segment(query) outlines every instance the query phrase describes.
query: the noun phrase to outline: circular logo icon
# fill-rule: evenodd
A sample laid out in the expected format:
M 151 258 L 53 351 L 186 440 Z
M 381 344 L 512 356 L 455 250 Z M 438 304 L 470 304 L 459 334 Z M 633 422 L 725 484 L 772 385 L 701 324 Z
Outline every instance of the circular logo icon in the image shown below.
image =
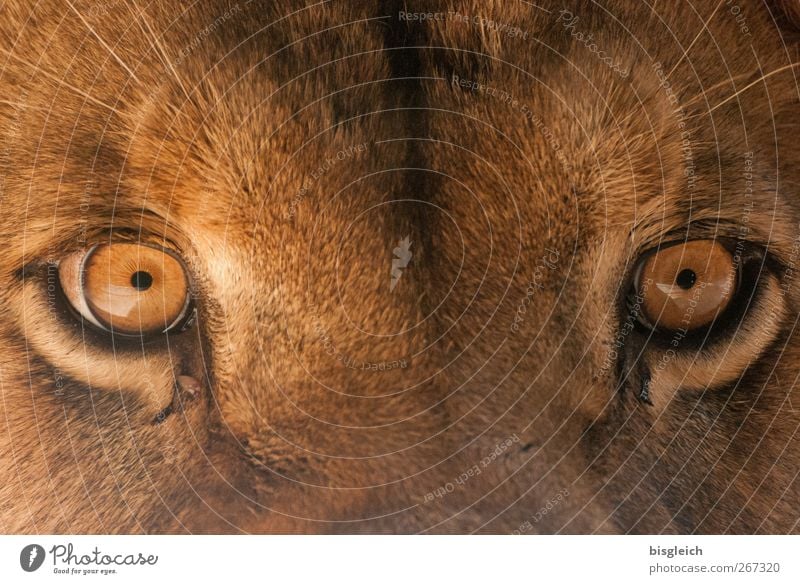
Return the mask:
M 37 544 L 30 544 L 23 548 L 20 554 L 20 564 L 23 570 L 27 572 L 33 572 L 41 567 L 45 559 L 45 551 L 43 547 Z

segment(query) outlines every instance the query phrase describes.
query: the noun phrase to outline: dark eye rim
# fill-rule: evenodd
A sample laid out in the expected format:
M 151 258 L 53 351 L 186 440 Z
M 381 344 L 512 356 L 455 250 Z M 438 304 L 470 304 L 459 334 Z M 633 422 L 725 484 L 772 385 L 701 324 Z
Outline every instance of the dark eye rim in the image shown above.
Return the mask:
M 193 283 L 189 270 L 186 264 L 178 253 L 168 248 L 154 244 L 134 241 L 119 241 L 98 243 L 89 248 L 85 253 L 80 263 L 80 281 L 82 288 L 85 284 L 85 272 L 84 268 L 87 262 L 98 249 L 116 245 L 133 245 L 157 250 L 168 255 L 177 261 L 182 268 L 187 291 L 186 298 L 180 314 L 172 323 L 164 329 L 157 332 L 143 332 L 139 334 L 116 330 L 104 324 L 104 320 L 99 317 L 88 302 L 85 302 L 86 307 L 97 322 L 97 325 L 83 316 L 72 304 L 59 284 L 59 289 L 64 302 L 74 317 L 93 329 L 115 337 L 131 339 L 145 339 L 158 338 L 169 333 L 180 333 L 188 330 L 195 319 L 196 311 L 194 304 L 195 297 Z
M 756 244 L 742 240 L 719 237 L 716 238 L 698 238 L 668 241 L 646 251 L 639 256 L 628 283 L 625 307 L 626 313 L 633 315 L 637 333 L 646 337 L 646 342 L 661 348 L 676 348 L 674 340 L 679 339 L 679 349 L 697 350 L 731 337 L 736 333 L 747 314 L 762 299 L 763 287 L 759 284 L 766 272 L 775 273 L 766 250 Z M 638 294 L 637 285 L 638 278 L 644 265 L 653 254 L 677 245 L 683 245 L 696 241 L 710 241 L 715 241 L 727 249 L 734 259 L 736 270 L 736 285 L 731 301 L 724 311 L 708 324 L 689 331 L 679 337 L 680 330 L 657 326 L 650 323 L 637 307 L 636 298 Z

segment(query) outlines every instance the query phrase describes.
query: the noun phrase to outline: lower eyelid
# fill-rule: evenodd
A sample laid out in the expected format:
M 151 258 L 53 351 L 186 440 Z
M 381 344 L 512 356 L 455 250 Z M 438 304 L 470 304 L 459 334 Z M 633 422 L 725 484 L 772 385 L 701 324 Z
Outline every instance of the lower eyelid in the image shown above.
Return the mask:
M 654 347 L 640 355 L 651 375 L 650 392 L 651 399 L 657 404 L 666 400 L 677 390 L 712 390 L 734 381 L 763 356 L 765 351 L 779 336 L 788 312 L 787 302 L 780 292 L 780 283 L 776 276 L 768 273 L 761 284 L 762 289 L 748 311 L 750 316 L 741 321 L 735 329 L 723 339 L 700 345 L 689 351 L 678 350 L 668 346 Z

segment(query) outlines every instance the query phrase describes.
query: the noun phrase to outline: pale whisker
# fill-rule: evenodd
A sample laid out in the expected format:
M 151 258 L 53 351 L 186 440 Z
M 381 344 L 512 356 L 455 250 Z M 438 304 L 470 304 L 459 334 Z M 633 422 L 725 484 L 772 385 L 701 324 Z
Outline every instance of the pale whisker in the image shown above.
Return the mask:
M 93 35 L 114 58 L 128 73 L 139 85 L 142 85 L 140 81 L 132 70 L 99 35 L 74 6 L 70 0 L 66 0 L 66 1 L 70 8 L 79 18 L 86 27 Z
M 692 98 L 688 100 L 685 104 L 686 106 L 690 105 L 699 99 L 706 96 L 710 93 L 730 83 L 734 83 L 738 80 L 747 77 L 751 75 L 751 73 L 743 73 L 726 79 L 706 89 L 703 89 L 699 94 Z
M 687 56 L 689 52 L 705 31 L 708 31 L 708 24 L 715 15 L 724 2 L 724 0 L 721 0 L 704 23 L 700 30 L 678 60 L 664 77 L 664 81 L 667 81 Z M 641 103 L 644 104 L 651 100 L 661 89 L 661 85 L 659 88 L 647 96 Z M 635 109 L 619 122 L 618 125 L 621 125 L 639 111 Z M 651 11 L 654 11 L 655 1 L 651 7 Z M 708 92 L 716 88 L 716 86 L 708 90 Z M 696 98 L 692 98 L 688 103 L 690 103 Z
M 744 92 L 772 76 L 785 71 L 790 70 L 795 67 L 800 66 L 800 62 L 796 62 L 779 68 L 762 75 L 757 79 L 737 91 L 707 111 L 700 115 L 706 115 L 711 113 L 737 97 Z
M 4 104 L 14 108 L 33 109 L 40 111 L 46 111 L 45 109 L 33 106 L 28 103 L 19 101 L 15 101 L 0 99 L 0 104 Z
M 190 95 L 186 87 L 174 67 L 172 62 L 169 58 L 162 44 L 159 42 L 158 37 L 150 25 L 145 13 L 137 7 L 136 11 L 138 16 L 137 23 L 146 37 L 149 33 L 149 41 L 164 66 L 169 69 L 173 77 L 181 88 L 187 100 L 191 101 Z M 145 31 L 139 21 L 140 19 L 148 31 Z
M 721 0 L 714 9 L 712 13 L 704 23 L 701 29 L 672 68 L 663 79 L 668 80 L 673 73 L 688 55 L 689 52 L 704 32 L 708 31 L 708 25 L 724 2 L 726 0 Z
M 87 93 L 77 87 L 39 67 L 33 63 L 22 58 L 7 49 L 0 47 L 0 50 L 9 57 L 28 67 L 30 70 L 35 71 L 46 77 L 56 83 L 60 87 L 64 87 L 83 97 L 87 100 L 112 112 L 122 117 L 125 117 L 122 112 Z

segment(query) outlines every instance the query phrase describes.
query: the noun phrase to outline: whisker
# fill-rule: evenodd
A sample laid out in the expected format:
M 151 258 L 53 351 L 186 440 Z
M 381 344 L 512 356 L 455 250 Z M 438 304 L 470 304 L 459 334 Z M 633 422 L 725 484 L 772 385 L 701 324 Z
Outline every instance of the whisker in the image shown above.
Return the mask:
M 182 80 L 175 69 L 172 62 L 169 58 L 162 44 L 159 42 L 158 37 L 150 25 L 145 13 L 137 7 L 136 12 L 137 17 L 136 21 L 142 31 L 145 35 L 149 34 L 151 46 L 155 51 L 164 66 L 169 69 L 173 77 L 181 88 L 187 100 L 191 102 L 191 97 Z M 139 22 L 140 18 L 147 30 L 146 32 Z
M 738 80 L 747 78 L 753 73 L 742 73 L 723 80 L 708 88 L 704 88 L 696 95 L 681 104 L 681 108 L 687 108 L 700 99 L 717 90 L 724 87 L 729 84 L 735 84 Z M 800 63 L 794 63 L 765 75 L 741 89 L 703 114 L 697 114 L 688 117 L 694 118 L 709 113 L 734 98 L 739 94 L 767 77 L 785 70 L 796 66 Z M 639 113 L 639 109 L 635 108 L 623 118 L 616 123 L 621 125 L 633 116 Z M 641 101 L 641 106 L 645 104 L 657 94 L 659 90 L 656 90 Z
M 37 107 L 25 102 L 0 99 L 0 104 L 4 104 L 14 108 L 33 109 L 39 111 L 47 111 L 43 108 Z
M 724 2 L 726 0 L 721 0 L 719 2 L 703 25 L 698 33 L 669 72 L 664 79 L 668 80 L 673 73 L 688 55 L 689 52 L 697 41 L 702 35 L 702 34 L 708 30 L 708 24 L 715 15 Z
M 725 0 L 720 1 L 706 20 L 700 30 L 678 60 L 664 77 L 663 81 L 667 81 L 687 56 L 689 52 L 705 31 L 708 31 L 708 24 L 715 15 Z M 651 100 L 661 89 L 661 84 L 657 89 L 645 97 L 640 103 L 644 104 Z M 618 126 L 622 124 L 638 112 L 635 108 L 624 118 L 618 122 Z M 651 6 L 651 11 L 654 12 L 655 2 Z M 691 103 L 695 98 L 693 98 L 687 103 Z M 709 91 L 715 89 L 716 86 L 708 90 Z
M 703 97 L 707 96 L 707 94 L 716 90 L 730 83 L 733 83 L 735 88 L 735 81 L 744 78 L 748 77 L 753 73 L 743 73 L 732 77 L 730 77 L 706 89 L 704 89 L 698 94 L 694 97 L 688 100 L 684 105 L 689 106 L 697 100 Z
M 114 58 L 128 73 L 139 85 L 143 85 L 138 78 L 133 71 L 100 36 L 90 24 L 85 19 L 75 7 L 70 0 L 66 0 L 66 1 L 70 8 L 79 18 L 86 27 L 93 35 Z
M 126 117 L 122 112 L 87 93 L 75 86 L 39 67 L 33 63 L 22 58 L 7 49 L 0 47 L 0 50 L 9 57 L 24 65 L 33 71 L 39 73 L 58 84 L 59 87 L 65 87 L 77 94 L 82 96 L 87 100 L 112 112 L 121 117 Z
M 734 99 L 741 94 L 751 88 L 770 77 L 777 74 L 791 69 L 800 65 L 800 62 L 797 62 L 784 66 L 762 75 L 757 79 L 723 100 L 715 106 L 702 114 L 697 115 L 707 115 Z M 756 54 L 756 59 L 758 62 L 758 58 Z

